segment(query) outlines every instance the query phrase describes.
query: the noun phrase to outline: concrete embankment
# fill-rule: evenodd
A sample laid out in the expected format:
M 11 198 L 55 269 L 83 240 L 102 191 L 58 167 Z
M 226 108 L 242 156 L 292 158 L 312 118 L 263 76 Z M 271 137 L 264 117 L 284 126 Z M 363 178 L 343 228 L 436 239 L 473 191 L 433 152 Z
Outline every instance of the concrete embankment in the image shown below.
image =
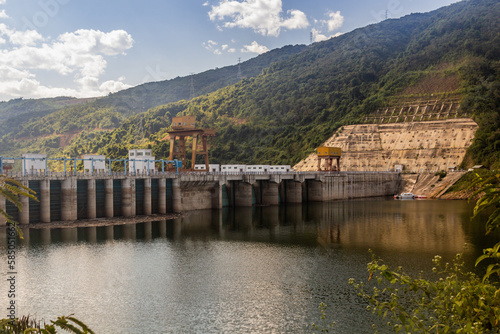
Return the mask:
M 330 138 L 323 145 L 327 146 L 338 147 L 342 148 L 342 157 L 340 163 L 341 170 L 354 171 L 383 171 L 394 170 L 396 165 L 402 166 L 404 171 L 411 172 L 433 172 L 446 171 L 450 167 L 456 167 L 462 162 L 467 149 L 471 144 L 478 126 L 472 119 L 446 119 L 448 120 L 379 124 L 362 124 L 345 126 L 341 128 Z M 293 167 L 295 170 L 306 171 L 317 170 L 317 155 L 313 153 Z
M 419 195 L 425 196 L 429 198 L 442 198 L 441 196 L 466 173 L 464 172 L 453 172 L 445 174 L 447 176 L 442 177 L 433 173 L 407 174 L 402 174 L 401 179 L 402 179 L 400 188 L 401 192 L 410 192 Z M 452 197 L 448 196 L 447 199 L 455 199 Z

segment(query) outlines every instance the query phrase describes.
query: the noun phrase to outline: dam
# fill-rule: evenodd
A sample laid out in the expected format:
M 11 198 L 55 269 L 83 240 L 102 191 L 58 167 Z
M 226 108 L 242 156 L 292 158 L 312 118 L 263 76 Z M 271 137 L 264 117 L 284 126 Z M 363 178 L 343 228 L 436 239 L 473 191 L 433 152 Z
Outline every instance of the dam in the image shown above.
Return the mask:
M 22 225 L 36 223 L 47 223 L 57 221 L 73 221 L 86 219 L 145 216 L 157 214 L 178 213 L 186 211 L 205 209 L 220 209 L 224 207 L 250 207 L 256 205 L 268 206 L 289 203 L 315 202 L 394 195 L 398 191 L 401 181 L 401 174 L 393 172 L 346 172 L 330 173 L 308 172 L 268 173 L 181 173 L 156 171 L 152 173 L 120 173 L 104 171 L 99 173 L 70 172 L 48 173 L 36 175 L 14 174 L 9 176 L 35 191 L 38 201 L 25 197 L 20 198 L 24 208 L 20 212 L 13 204 L 4 198 L 0 198 L 0 207 Z M 1 218 L 0 225 L 5 225 L 5 220 Z

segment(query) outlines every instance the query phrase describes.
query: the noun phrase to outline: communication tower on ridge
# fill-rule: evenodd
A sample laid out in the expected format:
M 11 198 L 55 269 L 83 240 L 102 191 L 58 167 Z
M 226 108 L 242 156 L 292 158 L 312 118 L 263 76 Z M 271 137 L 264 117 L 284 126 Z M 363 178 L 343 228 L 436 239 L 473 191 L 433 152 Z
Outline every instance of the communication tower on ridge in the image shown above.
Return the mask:
M 194 73 L 191 73 L 190 82 L 190 99 L 193 99 L 195 97 L 194 84 Z
M 241 57 L 239 57 L 238 60 L 238 71 L 237 76 L 238 80 L 241 80 L 242 76 L 241 69 Z

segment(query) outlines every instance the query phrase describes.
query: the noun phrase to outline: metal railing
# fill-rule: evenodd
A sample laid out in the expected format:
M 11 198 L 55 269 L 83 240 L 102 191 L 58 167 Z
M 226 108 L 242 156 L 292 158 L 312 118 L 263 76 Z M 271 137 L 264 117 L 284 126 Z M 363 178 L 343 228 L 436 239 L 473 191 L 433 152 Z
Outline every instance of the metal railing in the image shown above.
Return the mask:
M 6 170 L 13 166 L 17 160 L 21 162 L 21 176 L 31 175 L 40 176 L 56 176 L 79 175 L 133 175 L 153 175 L 160 172 L 156 168 L 157 163 L 161 165 L 161 173 L 172 173 L 167 170 L 169 165 L 175 168 L 176 175 L 182 167 L 182 162 L 176 159 L 172 160 L 130 159 L 72 158 L 20 157 L 22 158 L 0 157 L 0 174 L 5 174 Z M 48 161 L 63 162 L 63 171 L 51 171 L 48 166 Z M 113 162 L 123 163 L 123 171 L 112 171 Z M 87 172 L 78 162 L 84 162 L 90 160 L 90 168 Z M 99 169 L 94 168 L 98 162 L 107 164 L 107 168 Z M 146 164 L 145 169 L 136 169 L 136 162 L 141 162 Z M 30 161 L 32 162 L 31 166 L 38 164 L 40 168 L 34 168 L 28 169 L 26 163 Z M 70 168 L 68 172 L 68 164 Z M 129 168 L 127 169 L 127 163 Z

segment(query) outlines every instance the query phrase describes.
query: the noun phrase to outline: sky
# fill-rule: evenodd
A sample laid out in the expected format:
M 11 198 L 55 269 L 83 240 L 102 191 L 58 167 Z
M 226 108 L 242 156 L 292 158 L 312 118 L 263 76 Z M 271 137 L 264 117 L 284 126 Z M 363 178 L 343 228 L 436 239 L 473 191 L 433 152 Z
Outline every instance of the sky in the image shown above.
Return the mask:
M 63 96 L 84 97 L 101 96 L 147 82 L 171 79 L 243 62 L 267 51 L 287 45 L 306 44 L 321 41 L 388 18 L 398 18 L 415 12 L 428 12 L 457 1 L 447 0 L 238 0 L 0 0 L 0 102 L 16 98 L 37 98 Z

